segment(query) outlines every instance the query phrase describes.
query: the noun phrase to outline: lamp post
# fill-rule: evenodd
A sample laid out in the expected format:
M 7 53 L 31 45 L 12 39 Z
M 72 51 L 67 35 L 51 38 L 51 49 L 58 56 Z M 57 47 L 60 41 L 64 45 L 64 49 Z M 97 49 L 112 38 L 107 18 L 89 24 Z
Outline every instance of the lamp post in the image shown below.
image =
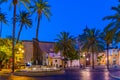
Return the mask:
M 86 66 L 86 54 L 83 55 L 85 63 L 84 61 L 84 64 L 85 68 Z

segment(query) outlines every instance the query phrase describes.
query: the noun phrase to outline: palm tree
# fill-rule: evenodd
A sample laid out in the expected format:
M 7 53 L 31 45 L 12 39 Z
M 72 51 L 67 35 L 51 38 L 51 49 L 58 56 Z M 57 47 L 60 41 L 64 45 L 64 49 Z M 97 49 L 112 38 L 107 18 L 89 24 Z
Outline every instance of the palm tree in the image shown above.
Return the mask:
M 40 24 L 40 19 L 43 13 L 47 18 L 49 21 L 50 14 L 51 16 L 50 10 L 50 6 L 49 6 L 47 1 L 41 0 L 35 0 L 34 2 L 34 6 L 31 6 L 29 7 L 33 9 L 33 12 L 37 12 L 38 16 L 38 21 L 36 31 L 36 39 L 38 39 L 39 30 Z
M 15 40 L 15 36 L 16 22 L 16 12 L 17 6 L 20 2 L 21 3 L 26 7 L 27 7 L 26 3 L 30 3 L 30 0 L 12 0 L 12 4 L 14 5 L 13 16 L 13 24 L 12 37 L 12 57 L 13 61 L 12 66 L 12 72 L 14 72 L 14 50 Z M 9 0 L 1 0 L 0 3 L 0 4 L 4 2 L 7 2 Z
M 119 30 L 120 26 L 119 23 L 120 25 L 120 5 L 116 7 L 112 7 L 111 10 L 113 10 L 117 12 L 113 15 L 104 17 L 103 20 L 111 20 L 111 22 L 106 26 L 105 30 L 111 30 L 115 28 L 117 29 L 115 30 Z
M 5 24 L 7 24 L 6 15 L 5 14 L 1 12 L 1 9 L 0 11 L 0 20 L 1 24 L 0 29 L 0 37 L 2 37 L 2 26 L 3 22 Z
M 108 54 L 109 50 L 109 43 L 110 45 L 113 41 L 118 42 L 120 42 L 119 33 L 120 35 L 120 29 L 119 31 L 120 27 L 120 5 L 116 6 L 118 7 L 113 7 L 111 9 L 117 12 L 113 15 L 104 17 L 103 20 L 111 20 L 111 22 L 105 27 L 104 32 L 104 40 L 106 41 L 107 49 L 107 67 L 109 70 L 109 52 Z
M 37 15 L 38 20 L 36 30 L 36 38 L 33 42 L 33 52 L 35 53 L 34 56 L 35 54 L 34 59 L 34 64 L 38 64 L 42 65 L 42 61 L 40 60 L 44 59 L 42 57 L 42 53 L 40 53 L 41 56 L 39 61 L 37 54 L 38 56 L 39 52 L 42 52 L 38 50 L 40 50 L 38 42 L 38 37 L 40 25 L 40 20 L 43 13 L 47 18 L 49 21 L 50 14 L 51 16 L 50 10 L 50 6 L 49 6 L 47 1 L 41 0 L 34 0 L 33 3 L 34 1 L 34 5 L 29 7 L 32 9 L 33 9 L 33 13 L 36 12 L 37 12 L 38 17 Z M 36 57 L 35 58 L 35 56 L 36 56 Z
M 30 14 L 28 12 L 24 11 L 22 11 L 22 13 L 21 11 L 19 15 L 17 15 L 17 18 L 16 18 L 19 23 L 20 23 L 20 27 L 17 38 L 17 44 L 19 39 L 19 38 L 22 30 L 25 25 L 26 29 L 28 28 L 26 27 L 31 28 L 32 24 L 32 19 L 30 19 Z
M 73 36 L 72 36 L 67 32 L 60 32 L 60 34 L 56 36 L 59 38 L 55 39 L 56 41 L 54 49 L 55 49 L 55 52 L 59 52 L 59 50 L 62 54 L 61 55 L 65 58 L 63 59 L 68 59 L 70 55 L 70 53 L 74 51 L 74 46 L 75 42 Z M 65 65 L 64 64 L 64 66 L 65 66 Z
M 79 42 L 80 40 L 81 46 L 81 50 L 85 51 L 86 52 L 91 52 L 92 54 L 92 67 L 94 70 L 94 54 L 99 52 L 103 51 L 104 47 L 104 45 L 102 41 L 101 41 L 99 37 L 100 33 L 100 31 L 99 30 L 91 29 L 87 29 L 80 37 Z M 84 38 L 84 39 L 83 40 L 83 38 Z
M 111 30 L 106 30 L 106 27 L 103 32 L 101 34 L 101 38 L 105 41 L 106 45 L 107 53 L 107 69 L 109 69 L 109 45 L 113 43 L 111 42 L 113 42 L 115 38 L 115 34 L 116 28 L 115 28 Z M 118 40 L 117 37 L 116 40 Z
M 115 37 L 116 35 L 117 39 L 116 37 L 115 40 L 116 42 L 120 42 L 120 40 L 118 38 L 119 38 L 120 30 L 120 5 L 116 6 L 118 7 L 113 7 L 111 9 L 117 12 L 113 15 L 104 17 L 103 20 L 111 20 L 111 22 L 105 27 L 104 31 L 107 32 L 108 31 L 111 35 L 110 31 L 112 31 L 112 35 Z M 120 2 L 120 1 L 119 0 L 119 2 Z M 119 37 L 117 37 L 117 36 L 118 36 Z

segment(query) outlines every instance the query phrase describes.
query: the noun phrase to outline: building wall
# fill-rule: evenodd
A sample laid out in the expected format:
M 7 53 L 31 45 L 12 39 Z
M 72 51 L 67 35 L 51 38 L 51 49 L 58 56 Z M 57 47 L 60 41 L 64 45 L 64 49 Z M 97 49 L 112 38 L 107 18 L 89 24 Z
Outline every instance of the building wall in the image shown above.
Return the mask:
M 109 49 L 109 65 L 116 65 L 114 64 L 120 65 L 120 50 L 118 49 Z M 107 51 L 106 50 L 103 52 L 99 53 L 95 53 L 94 56 L 94 65 L 106 65 L 107 63 Z M 85 65 L 86 63 L 85 57 L 80 59 L 80 64 L 81 64 Z M 92 65 L 92 54 L 90 54 L 90 59 L 89 57 L 90 65 Z M 102 56 L 101 60 L 98 62 L 98 58 L 97 60 L 98 56 Z M 85 53 L 81 54 L 84 55 L 84 54 Z
M 72 64 L 71 61 L 67 61 L 68 67 L 73 67 L 80 66 L 80 61 L 78 60 L 72 60 Z
M 62 57 L 60 53 L 60 52 L 57 54 L 52 52 L 55 52 L 53 51 L 53 47 L 54 46 L 50 45 L 55 43 L 44 43 L 46 42 L 42 43 L 44 42 L 40 43 L 41 47 L 42 51 L 43 49 L 44 55 L 44 62 L 45 60 L 44 65 L 46 64 L 50 66 L 51 65 L 52 67 L 55 63 L 56 66 L 58 64 L 60 66 L 62 64 Z M 27 63 L 31 61 L 33 57 L 33 45 L 32 41 L 23 41 L 24 49 L 24 63 Z M 116 49 L 109 49 L 109 63 L 110 65 L 114 65 L 115 64 L 120 65 L 120 50 Z M 106 51 L 102 52 L 104 53 L 97 53 L 97 56 L 95 53 L 94 57 L 95 65 L 98 65 L 99 64 L 97 60 L 97 57 L 101 55 L 103 55 L 101 61 L 100 60 L 100 65 L 106 65 L 107 64 L 106 61 Z M 85 65 L 86 64 L 85 60 L 86 62 L 85 58 L 81 58 L 80 61 L 75 61 L 74 63 L 74 60 L 72 65 L 77 66 L 78 66 L 79 62 L 80 64 L 84 64 Z M 88 63 L 89 61 L 91 66 L 92 64 L 92 56 L 90 53 L 90 57 L 87 59 L 89 60 Z M 58 63 L 57 63 L 55 62 L 55 58 L 58 58 Z M 49 55 L 48 59 L 45 58 L 47 58 L 46 54 L 47 55 L 48 53 Z M 70 62 L 68 62 L 68 66 L 70 66 Z M 59 60 L 60 58 L 61 60 Z M 47 52 L 44 52 L 45 51 Z
M 46 62 L 48 66 L 58 67 L 62 66 L 62 57 L 60 56 L 60 52 L 56 53 L 47 53 L 47 60 L 46 61 L 48 62 Z
M 109 65 L 116 65 L 114 64 L 120 65 L 120 50 L 118 49 L 109 49 Z M 101 62 L 100 60 L 100 65 L 106 65 L 107 63 L 107 51 L 105 49 L 105 51 L 101 53 L 97 53 L 100 54 L 95 57 L 96 59 L 95 61 L 96 61 L 98 56 L 101 56 L 102 54 Z M 98 65 L 98 62 L 94 62 L 96 63 L 94 64 Z
M 31 61 L 33 57 L 33 43 L 32 42 L 24 41 L 23 40 L 24 52 L 24 63 L 27 63 Z
M 62 66 L 62 60 L 59 58 L 53 58 L 52 61 L 53 65 L 51 66 L 58 67 Z

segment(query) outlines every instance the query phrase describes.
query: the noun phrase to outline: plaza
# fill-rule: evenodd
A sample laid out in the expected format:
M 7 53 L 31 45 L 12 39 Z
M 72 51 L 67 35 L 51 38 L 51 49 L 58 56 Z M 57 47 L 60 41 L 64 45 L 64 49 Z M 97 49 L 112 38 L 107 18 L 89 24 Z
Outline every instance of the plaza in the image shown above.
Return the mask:
M 100 80 L 115 80 L 120 78 L 116 77 L 118 78 L 114 77 L 112 77 L 111 74 L 115 76 L 115 75 L 118 76 L 120 72 L 120 69 L 119 71 L 117 70 L 112 70 L 112 69 L 109 71 L 105 70 L 107 69 L 102 69 L 90 70 L 89 68 L 83 69 L 81 69 L 77 67 L 75 68 L 73 68 L 65 69 L 65 73 L 63 74 L 56 74 L 49 76 L 43 75 L 45 76 L 40 77 L 42 76 L 33 77 L 23 76 L 19 76 L 8 73 L 3 72 L 2 74 L 0 71 L 0 79 L 3 80 L 12 80 L 10 79 L 15 80 L 97 80 L 95 79 Z
M 105 1 L 107 0 L 63 0 L 65 1 L 57 0 L 0 0 L 0 80 L 115 80 L 120 79 L 120 0 L 117 1 L 113 0 Z

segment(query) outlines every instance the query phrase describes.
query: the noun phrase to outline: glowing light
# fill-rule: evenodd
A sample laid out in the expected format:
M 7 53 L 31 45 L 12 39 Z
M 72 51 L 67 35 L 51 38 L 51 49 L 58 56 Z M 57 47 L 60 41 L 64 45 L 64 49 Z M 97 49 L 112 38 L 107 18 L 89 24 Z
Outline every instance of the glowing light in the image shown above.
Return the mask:
M 19 48 L 19 51 L 21 51 L 21 48 Z
M 24 50 L 22 50 L 22 53 L 24 53 Z
M 85 53 L 83 56 L 85 57 Z
M 34 70 L 36 70 L 36 68 L 31 68 Z
M 88 61 L 89 59 L 90 58 L 85 59 Z
M 30 62 L 26 63 L 30 66 L 33 64 Z

